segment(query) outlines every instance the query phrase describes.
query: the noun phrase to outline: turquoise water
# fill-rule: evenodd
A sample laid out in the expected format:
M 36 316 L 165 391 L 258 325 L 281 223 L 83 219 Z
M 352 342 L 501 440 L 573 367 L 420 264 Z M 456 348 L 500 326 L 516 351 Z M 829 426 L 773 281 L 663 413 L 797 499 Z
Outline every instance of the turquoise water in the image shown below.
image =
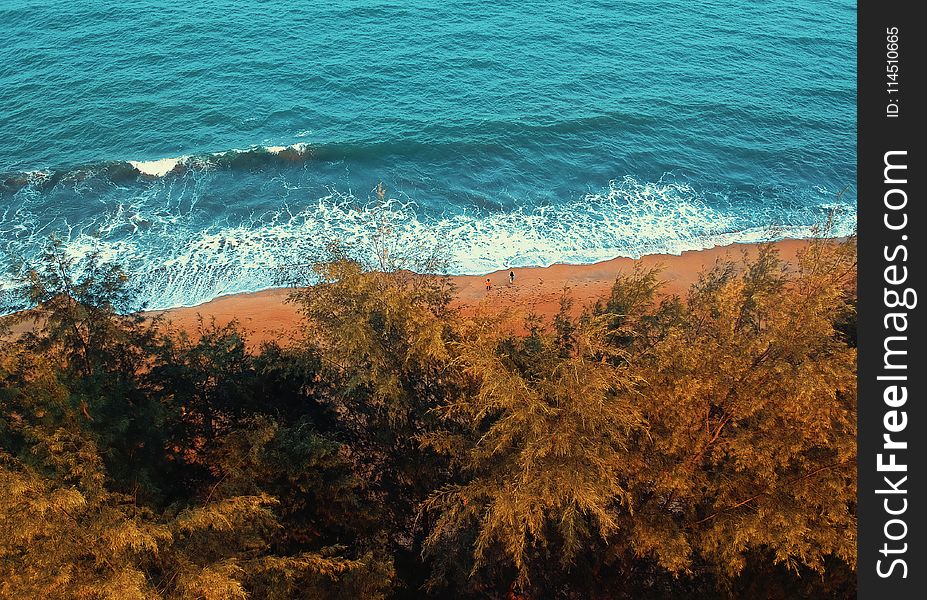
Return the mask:
M 849 2 L 583 1 L 527 2 L 424 1 L 315 3 L 274 0 L 245 8 L 230 0 L 174 3 L 120 0 L 23 2 L 3 0 L 0 11 L 0 248 L 8 265 L 32 256 L 55 234 L 76 258 L 95 252 L 124 264 L 153 308 L 194 304 L 222 294 L 273 286 L 285 265 L 310 261 L 334 238 L 365 251 L 376 224 L 388 220 L 397 245 L 408 251 L 441 246 L 456 273 L 479 273 L 510 266 L 593 261 L 620 255 L 681 251 L 732 242 L 802 236 L 833 213 L 839 235 L 855 227 L 855 5 Z M 383 204 L 375 196 L 379 180 L 388 192 Z M 0 289 L 13 287 L 13 274 L 0 280 Z

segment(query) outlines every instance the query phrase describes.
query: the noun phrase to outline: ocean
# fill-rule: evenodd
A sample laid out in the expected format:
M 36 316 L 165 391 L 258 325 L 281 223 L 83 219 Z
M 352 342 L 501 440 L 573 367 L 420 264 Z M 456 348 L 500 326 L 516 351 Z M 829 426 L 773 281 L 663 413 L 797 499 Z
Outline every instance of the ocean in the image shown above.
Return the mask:
M 7 295 L 53 237 L 77 263 L 91 254 L 122 265 L 149 309 L 193 305 L 221 295 L 276 286 L 290 267 L 322 258 L 333 241 L 367 253 L 385 222 L 394 247 L 409 255 L 439 249 L 452 273 L 483 273 L 502 268 L 685 251 L 736 242 L 802 237 L 830 219 L 833 235 L 850 235 L 856 227 L 856 9 L 854 2 L 777 0 L 743 3 L 702 0 L 499 1 L 345 1 L 336 3 L 118 0 L 1 0 L 0 10 L 0 287 Z

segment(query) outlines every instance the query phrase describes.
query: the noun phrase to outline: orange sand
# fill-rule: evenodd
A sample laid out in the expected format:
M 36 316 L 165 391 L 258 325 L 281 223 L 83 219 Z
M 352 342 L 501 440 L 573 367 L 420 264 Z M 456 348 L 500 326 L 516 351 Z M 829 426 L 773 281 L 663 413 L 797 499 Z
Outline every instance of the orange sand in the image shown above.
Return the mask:
M 685 252 L 681 255 L 649 255 L 639 259 L 619 258 L 588 265 L 570 265 L 558 264 L 547 267 L 515 268 L 515 284 L 509 284 L 508 270 L 477 276 L 455 276 L 451 278 L 456 288 L 454 304 L 466 314 L 480 310 L 493 311 L 512 309 L 518 312 L 530 311 L 549 317 L 557 312 L 564 287 L 568 288 L 576 311 L 608 294 L 618 274 L 631 272 L 637 263 L 647 267 L 663 265 L 664 293 L 683 295 L 702 270 L 712 267 L 721 258 L 740 259 L 743 252 L 755 257 L 758 246 L 750 244 L 736 244 L 731 246 Z M 300 318 L 295 305 L 285 302 L 289 293 L 288 289 L 274 289 L 261 292 L 224 296 L 194 307 L 171 309 L 150 314 L 162 314 L 167 321 L 195 336 L 201 316 L 207 322 L 213 319 L 221 326 L 237 318 L 240 324 L 250 332 L 249 344 L 255 347 L 266 341 L 276 340 L 285 342 L 297 332 Z M 808 243 L 802 240 L 787 240 L 775 243 L 783 260 L 794 263 L 797 250 Z M 492 290 L 487 292 L 484 287 L 487 276 L 492 281 Z

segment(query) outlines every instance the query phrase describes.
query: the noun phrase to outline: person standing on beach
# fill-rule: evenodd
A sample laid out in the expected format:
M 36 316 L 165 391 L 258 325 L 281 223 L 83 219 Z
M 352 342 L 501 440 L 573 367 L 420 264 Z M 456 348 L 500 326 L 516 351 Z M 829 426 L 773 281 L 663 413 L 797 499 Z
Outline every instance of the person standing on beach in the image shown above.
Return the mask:
M 510 283 L 510 284 L 514 284 L 515 276 L 514 271 L 510 271 L 509 275 Z
M 487 278 L 486 281 L 486 290 L 487 292 L 491 291 L 491 282 L 490 278 Z

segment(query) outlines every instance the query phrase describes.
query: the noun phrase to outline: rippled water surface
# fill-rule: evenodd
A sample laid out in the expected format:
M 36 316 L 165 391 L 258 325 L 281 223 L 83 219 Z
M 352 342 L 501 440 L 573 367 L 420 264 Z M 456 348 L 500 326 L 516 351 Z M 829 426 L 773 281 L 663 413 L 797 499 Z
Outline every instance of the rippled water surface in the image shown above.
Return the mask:
M 318 3 L 275 1 L 251 5 L 227 0 L 175 3 L 110 1 L 0 2 L 0 244 L 6 264 L 32 257 L 53 234 L 77 257 L 95 252 L 124 264 L 153 308 L 197 303 L 225 293 L 269 287 L 282 266 L 313 259 L 332 238 L 364 247 L 384 210 L 373 189 L 382 180 L 388 193 L 385 211 L 398 242 L 412 249 L 440 244 L 451 255 L 453 272 L 483 272 L 507 266 L 593 261 L 618 255 L 673 252 L 736 241 L 801 236 L 833 214 L 838 235 L 855 227 L 855 4 L 847 2 L 590 1 L 518 2 L 423 1 Z M 12 274 L 0 278 L 0 288 L 14 287 Z

